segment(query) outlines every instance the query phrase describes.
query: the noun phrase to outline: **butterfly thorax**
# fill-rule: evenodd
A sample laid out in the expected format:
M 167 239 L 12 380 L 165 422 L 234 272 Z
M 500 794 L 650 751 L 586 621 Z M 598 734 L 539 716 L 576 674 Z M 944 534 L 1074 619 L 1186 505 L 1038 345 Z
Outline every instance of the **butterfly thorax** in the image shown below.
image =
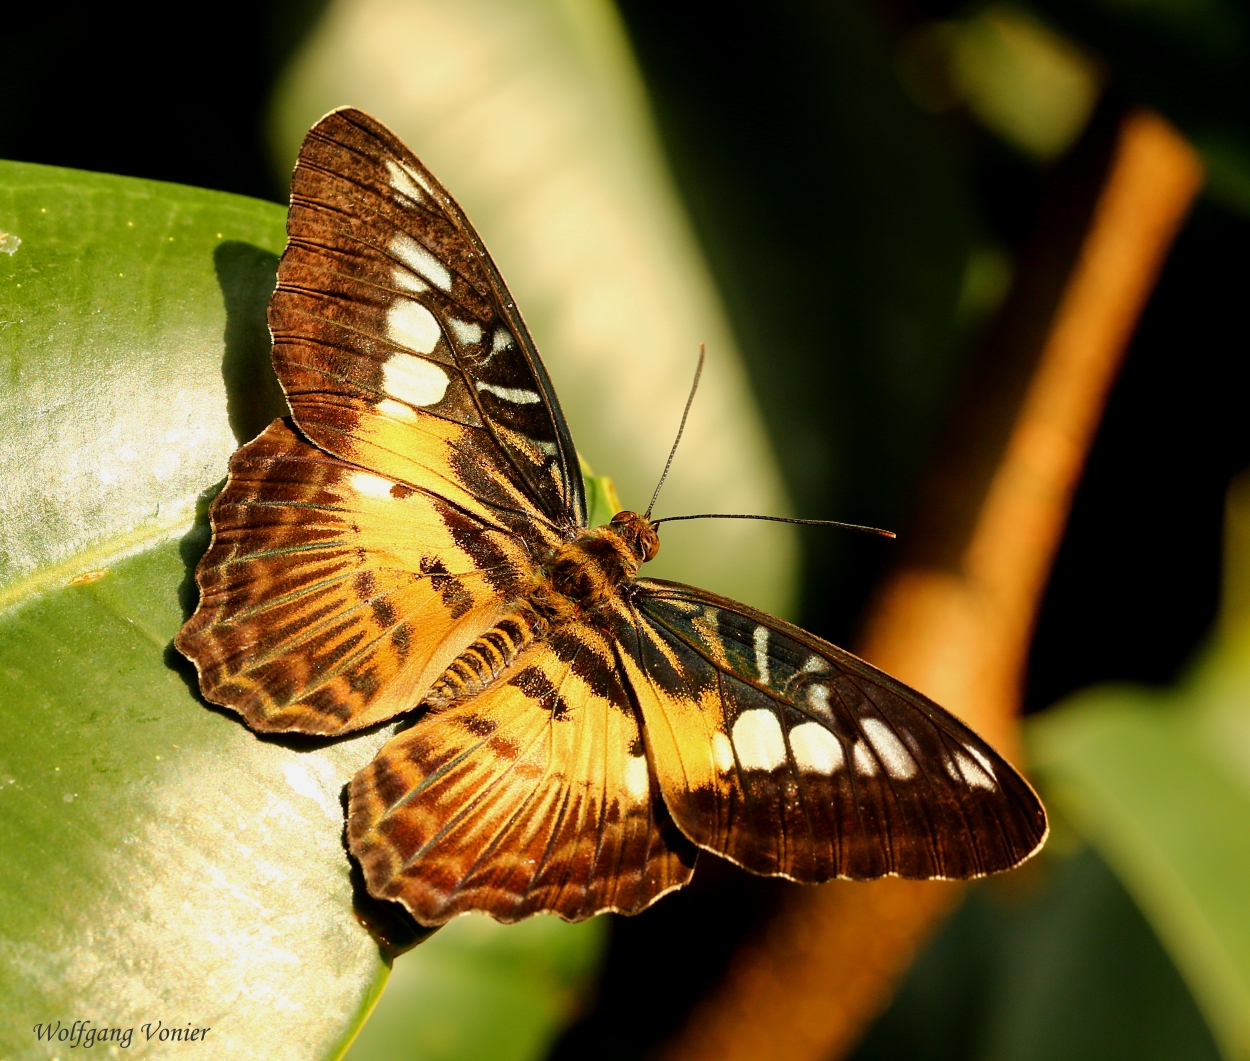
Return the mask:
M 499 678 L 526 647 L 547 637 L 553 629 L 567 622 L 591 620 L 606 610 L 620 588 L 635 579 L 642 564 L 654 557 L 659 548 L 658 535 L 647 516 L 623 510 L 607 525 L 583 530 L 538 565 L 528 586 L 523 590 L 510 613 L 474 642 L 455 659 L 425 697 L 425 703 L 436 708 L 476 695 Z
M 540 569 L 528 598 L 535 610 L 553 623 L 592 617 L 606 607 L 619 588 L 636 577 L 641 566 L 658 552 L 659 540 L 648 518 L 623 510 L 608 525 L 584 530 L 574 539 L 556 551 Z

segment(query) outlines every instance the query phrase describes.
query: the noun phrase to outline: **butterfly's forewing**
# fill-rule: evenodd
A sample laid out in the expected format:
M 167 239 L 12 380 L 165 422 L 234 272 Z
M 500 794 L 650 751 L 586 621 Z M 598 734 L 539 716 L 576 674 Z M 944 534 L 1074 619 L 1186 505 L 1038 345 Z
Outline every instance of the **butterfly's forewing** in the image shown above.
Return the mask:
M 774 617 L 692 587 L 641 579 L 634 588 L 631 625 L 622 631 L 623 659 L 643 716 L 648 749 L 666 802 L 680 829 L 698 845 L 721 854 L 751 870 L 813 883 L 833 878 L 869 879 L 892 874 L 910 878 L 968 878 L 1014 867 L 1040 847 L 1047 830 L 1045 811 L 1027 782 L 971 730 L 928 699 L 848 653 Z
M 213 542 L 198 568 L 200 607 L 178 634 L 177 647 L 197 663 L 205 697 L 238 710 L 255 729 L 330 734 L 369 725 L 413 706 L 455 655 L 498 618 L 504 600 L 514 595 L 530 569 L 529 554 L 520 542 L 493 520 L 488 506 L 459 507 L 394 480 L 340 461 L 305 441 L 283 421 L 277 421 L 232 458 L 229 481 L 212 506 Z
M 373 895 L 402 901 L 421 922 L 435 926 L 467 910 L 483 910 L 508 923 L 543 910 L 573 921 L 610 910 L 634 914 L 690 878 L 696 849 L 672 825 L 649 767 L 637 719 L 608 639 L 597 628 L 579 622 L 562 625 L 545 641 L 527 648 L 499 682 L 471 699 L 426 716 L 390 741 L 350 785 L 349 843 Z
M 576 455 L 554 391 L 526 329 L 491 259 L 456 203 L 410 151 L 386 128 L 358 110 L 344 109 L 327 114 L 306 136 L 293 174 L 289 234 L 269 312 L 276 369 L 299 427 L 311 440 L 341 458 L 438 493 L 462 489 L 517 515 L 520 532 L 537 519 L 565 532 L 585 524 L 584 493 Z

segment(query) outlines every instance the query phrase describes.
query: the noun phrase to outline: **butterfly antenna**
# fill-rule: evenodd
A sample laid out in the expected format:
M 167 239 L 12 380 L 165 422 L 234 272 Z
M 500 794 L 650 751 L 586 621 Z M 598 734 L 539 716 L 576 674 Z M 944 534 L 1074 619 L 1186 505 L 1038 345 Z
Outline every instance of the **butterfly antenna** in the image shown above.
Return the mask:
M 817 526 L 826 526 L 863 532 L 896 539 L 896 533 L 885 529 L 828 520 L 807 519 L 748 514 L 707 513 L 703 514 L 666 517 L 652 521 L 653 527 L 665 522 L 710 518 L 727 519 L 749 519 Z
M 659 493 L 669 472 L 676 450 L 681 439 L 690 409 L 698 387 L 705 360 L 705 345 L 701 342 L 697 367 L 692 384 L 681 419 L 676 437 L 669 454 L 664 469 L 645 513 L 645 518 L 649 518 Z
M 827 526 L 864 532 L 891 538 L 897 537 L 894 532 L 885 529 L 835 521 L 746 514 L 707 513 L 694 515 L 672 516 L 652 521 L 653 527 L 665 522 L 710 518 L 731 519 L 749 519 L 808 525 Z M 705 345 L 701 343 L 697 367 L 675 439 L 659 481 L 644 515 L 648 519 L 669 472 L 676 451 L 682 437 L 688 416 L 700 381 L 705 359 Z

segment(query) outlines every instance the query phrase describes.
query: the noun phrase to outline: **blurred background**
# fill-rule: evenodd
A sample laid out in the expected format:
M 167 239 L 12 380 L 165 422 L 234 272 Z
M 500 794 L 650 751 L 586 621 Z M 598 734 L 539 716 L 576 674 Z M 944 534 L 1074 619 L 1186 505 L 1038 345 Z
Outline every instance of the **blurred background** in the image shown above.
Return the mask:
M 1246 294 L 1250 260 L 1250 9 L 1235 0 L 1058 0 L 964 5 L 935 0 L 784 0 L 768 5 L 690 0 L 229 0 L 181 7 L 50 2 L 10 10 L 0 73 L 0 157 L 187 183 L 281 202 L 301 134 L 327 109 L 351 102 L 391 124 L 460 199 L 502 267 L 546 357 L 583 455 L 638 505 L 662 463 L 700 340 L 709 343 L 710 374 L 665 501 L 909 528 L 955 411 L 1011 337 L 1009 307 L 1068 224 L 1079 236 L 1124 114 L 1146 106 L 1172 122 L 1200 157 L 1206 182 L 1166 252 L 1100 422 L 1041 603 L 1023 682 L 1026 734 L 1056 826 L 1047 854 L 1021 871 L 968 889 L 851 1052 L 866 1059 L 1250 1058 L 1250 684 L 1241 614 L 1250 544 L 1224 532 L 1246 518 L 1229 486 L 1250 462 Z M 349 1059 L 657 1057 L 794 890 L 703 857 L 693 885 L 641 916 L 570 927 L 540 919 L 510 930 L 464 918 L 397 960 L 391 984 Z M 879 539 L 698 523 L 666 536 L 663 571 L 780 612 L 839 644 L 855 644 L 875 587 L 898 555 Z

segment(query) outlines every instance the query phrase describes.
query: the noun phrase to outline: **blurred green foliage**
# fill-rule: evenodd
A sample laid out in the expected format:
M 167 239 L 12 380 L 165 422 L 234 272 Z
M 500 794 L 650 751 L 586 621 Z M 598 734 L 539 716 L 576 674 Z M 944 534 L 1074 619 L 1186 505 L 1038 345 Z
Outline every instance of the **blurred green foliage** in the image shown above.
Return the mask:
M 978 884 L 913 966 L 888 1011 L 876 1023 L 853 1056 L 854 1061 L 1119 1061 L 1217 1061 L 1220 1055 L 1181 977 L 1123 886 L 1094 852 L 1070 839 L 1062 852 L 1056 836 L 1035 865 L 1011 878 Z
M 569 925 L 544 915 L 507 927 L 482 916 L 472 915 L 453 920 L 426 942 L 397 961 L 381 1001 L 346 1055 L 346 1061 L 530 1061 L 546 1054 L 554 1038 L 587 1003 L 609 926 L 606 917 Z
M 1117 90 L 1127 97 L 1153 105 L 1175 122 L 1201 149 L 1209 164 L 1208 193 L 1227 207 L 1245 212 L 1250 205 L 1250 28 L 1250 8 L 1236 0 L 1037 0 L 1036 9 L 1055 26 L 1099 55 L 1114 77 Z
M 925 110 L 938 113 L 963 103 L 987 127 L 1023 153 L 1041 162 L 1052 162 L 1069 149 L 1085 127 L 1101 89 L 1101 71 L 1096 61 L 1062 36 L 1055 33 L 1024 8 L 996 3 L 968 17 L 925 25 L 900 45 L 895 67 L 909 96 Z
M 903 529 L 910 497 L 961 375 L 973 337 L 1004 294 L 1010 269 L 979 217 L 959 152 L 936 121 L 910 101 L 895 71 L 895 46 L 877 10 L 860 0 L 782 0 L 762 9 L 697 0 L 675 5 L 646 0 L 620 0 L 673 168 L 726 304 L 797 515 Z M 851 640 L 860 604 L 897 549 L 865 536 L 808 528 L 803 533 L 802 624 L 840 644 Z
M 1229 496 L 1224 610 L 1215 636 L 1185 679 L 1170 691 L 1123 685 L 1082 690 L 1029 722 L 1030 754 L 1051 813 L 1058 816 L 1056 836 L 1036 864 L 978 888 L 917 963 L 895 1001 L 855 1056 L 860 1061 L 901 1056 L 923 1059 L 1019 1059 L 1025 1061 L 1224 1057 L 1228 1061 L 1250 1057 L 1250 767 L 1250 478 L 1240 479 Z
M 1230 494 L 1224 608 L 1214 640 L 1178 687 L 1168 692 L 1123 686 L 1096 688 L 1077 694 L 1037 719 L 1030 730 L 1030 748 L 1050 798 L 1119 875 L 1185 976 L 1227 1059 L 1250 1058 L 1250 776 L 1250 520 L 1250 479 L 1242 478 Z

